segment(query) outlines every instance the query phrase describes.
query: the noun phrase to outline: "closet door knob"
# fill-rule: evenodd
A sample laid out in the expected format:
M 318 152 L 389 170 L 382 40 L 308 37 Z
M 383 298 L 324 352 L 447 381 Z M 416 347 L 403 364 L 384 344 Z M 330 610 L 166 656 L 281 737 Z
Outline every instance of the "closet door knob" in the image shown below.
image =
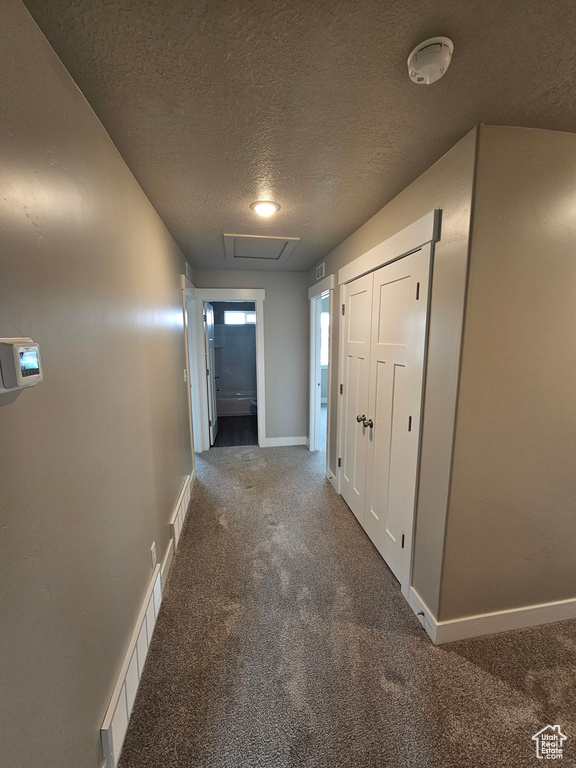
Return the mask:
M 356 419 L 358 423 L 363 422 L 365 422 L 366 418 L 366 416 L 364 415 L 357 415 Z
M 373 427 L 373 421 L 372 419 L 366 420 L 364 417 L 364 421 L 363 425 L 365 428 L 368 427 L 372 429 Z

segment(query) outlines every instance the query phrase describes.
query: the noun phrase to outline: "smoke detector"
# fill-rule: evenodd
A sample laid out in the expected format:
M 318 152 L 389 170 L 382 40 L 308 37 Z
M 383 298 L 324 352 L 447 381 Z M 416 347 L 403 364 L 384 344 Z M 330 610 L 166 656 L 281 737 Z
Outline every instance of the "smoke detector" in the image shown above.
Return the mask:
M 423 42 L 415 47 L 408 58 L 408 69 L 411 80 L 418 84 L 430 84 L 441 78 L 449 67 L 454 47 L 452 41 L 445 37 L 434 37 Z

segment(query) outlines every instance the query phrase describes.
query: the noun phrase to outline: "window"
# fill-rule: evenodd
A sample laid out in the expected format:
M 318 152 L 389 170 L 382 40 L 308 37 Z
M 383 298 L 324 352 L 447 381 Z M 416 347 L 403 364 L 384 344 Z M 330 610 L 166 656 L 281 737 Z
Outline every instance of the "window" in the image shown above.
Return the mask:
M 224 323 L 228 325 L 236 325 L 255 324 L 256 320 L 256 313 L 252 311 L 231 311 L 225 310 L 224 315 Z

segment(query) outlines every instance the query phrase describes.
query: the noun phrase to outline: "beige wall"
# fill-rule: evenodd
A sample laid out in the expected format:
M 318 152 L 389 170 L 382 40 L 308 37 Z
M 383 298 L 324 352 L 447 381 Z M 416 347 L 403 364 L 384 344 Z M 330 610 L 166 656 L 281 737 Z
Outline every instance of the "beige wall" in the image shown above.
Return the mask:
M 0 396 L 0 690 L 0 764 L 17 767 L 100 768 L 99 730 L 143 595 L 152 573 L 149 549 L 154 539 L 161 558 L 168 544 L 168 519 L 183 481 L 191 466 L 186 390 L 181 372 L 185 365 L 179 275 L 185 266 L 181 254 L 84 99 L 19 1 L 7 0 L 1 6 L 2 35 L 0 92 L 2 193 L 0 197 L 0 336 L 30 335 L 40 343 L 46 379 L 30 391 Z
M 332 252 L 326 259 L 326 274 L 337 273 L 340 268 L 434 209 L 442 208 L 442 237 L 435 250 L 429 338 L 429 360 L 425 393 L 421 468 L 414 561 L 414 585 L 432 611 L 436 612 L 438 608 L 444 537 L 444 527 L 449 487 L 451 458 L 468 252 L 468 239 L 473 181 L 476 135 L 475 129 L 465 137 L 433 166 Z M 336 372 L 333 378 L 331 424 L 330 467 L 335 474 L 337 459 L 337 434 L 338 380 Z M 333 319 L 331 349 L 335 373 L 338 369 L 339 323 L 341 315 L 337 310 Z M 314 271 L 309 274 L 310 284 L 314 283 Z
M 266 429 L 268 438 L 301 437 L 308 435 L 308 415 L 307 411 L 308 385 L 309 310 L 307 296 L 308 280 L 307 273 L 224 270 L 194 270 L 194 283 L 197 288 L 265 288 L 264 315 L 266 409 Z
M 576 135 L 535 130 L 481 127 L 471 255 L 471 266 L 451 497 L 448 521 L 440 619 L 445 619 L 576 597 L 576 471 L 576 403 L 574 383 L 576 379 L 576 175 Z

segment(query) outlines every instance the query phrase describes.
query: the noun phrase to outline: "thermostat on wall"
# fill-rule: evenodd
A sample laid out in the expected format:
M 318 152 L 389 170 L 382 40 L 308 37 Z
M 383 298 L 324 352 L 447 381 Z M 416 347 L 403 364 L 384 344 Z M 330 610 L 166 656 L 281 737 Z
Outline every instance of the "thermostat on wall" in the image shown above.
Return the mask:
M 0 393 L 30 387 L 43 380 L 43 377 L 39 345 L 30 338 L 0 338 L 0 369 L 1 373 L 0 388 Z

